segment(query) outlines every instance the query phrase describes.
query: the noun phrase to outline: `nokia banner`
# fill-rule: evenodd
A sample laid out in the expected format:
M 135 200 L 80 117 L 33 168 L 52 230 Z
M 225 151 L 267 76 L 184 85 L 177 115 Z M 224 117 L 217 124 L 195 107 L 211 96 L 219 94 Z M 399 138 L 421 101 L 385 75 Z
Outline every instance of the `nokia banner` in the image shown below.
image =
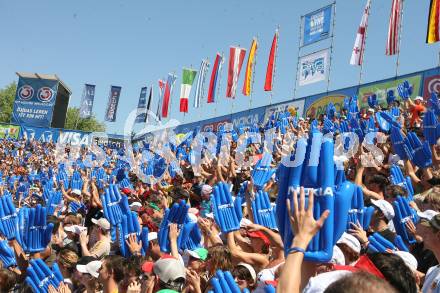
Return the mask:
M 111 86 L 111 88 L 105 116 L 105 121 L 111 122 L 115 122 L 116 120 L 116 114 L 120 95 L 121 91 L 121 87 L 117 86 Z
M 80 111 L 80 118 L 90 118 L 92 115 L 92 110 L 94 101 L 95 91 L 95 85 L 85 84 L 85 85 L 81 102 Z
M 54 80 L 35 78 L 20 77 L 19 77 L 11 122 L 23 125 L 30 125 L 38 127 L 50 127 L 53 114 L 53 108 L 55 104 L 58 88 L 59 80 Z

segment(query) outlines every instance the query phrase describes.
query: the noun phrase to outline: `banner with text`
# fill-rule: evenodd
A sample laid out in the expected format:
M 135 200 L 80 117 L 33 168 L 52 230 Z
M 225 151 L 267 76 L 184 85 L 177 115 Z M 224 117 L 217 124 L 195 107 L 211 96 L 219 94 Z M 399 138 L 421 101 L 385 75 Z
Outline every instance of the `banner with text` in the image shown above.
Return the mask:
M 87 84 L 85 84 L 85 85 L 81 102 L 80 111 L 80 118 L 89 118 L 92 116 L 92 112 L 94 100 L 95 92 L 95 85 Z
M 302 45 L 304 46 L 327 38 L 330 36 L 330 32 L 332 13 L 332 5 L 330 5 L 310 13 L 303 16 L 303 24 Z
M 12 138 L 16 139 L 19 137 L 20 127 L 21 126 L 5 124 L 0 124 L 0 138 Z
M 331 102 L 333 103 L 337 111 L 340 112 L 343 105 L 343 102 L 346 97 L 351 97 L 357 94 L 357 87 L 352 87 L 344 89 L 335 91 L 328 94 L 324 93 L 316 95 L 306 98 L 304 106 L 305 117 L 313 117 L 317 118 L 322 114 L 326 114 L 327 105 Z
M 147 87 L 142 87 L 141 90 L 138 103 L 136 120 L 134 121 L 137 123 L 141 123 L 146 121 L 147 101 L 147 97 L 146 99 L 147 93 Z
M 315 83 L 321 81 L 326 80 L 328 72 L 329 56 L 329 49 L 325 49 L 311 54 L 300 57 L 299 62 L 299 85 L 301 86 Z
M 304 109 L 304 99 L 300 100 L 298 100 L 280 104 L 267 107 L 265 111 L 265 114 L 264 121 L 268 121 L 269 118 L 273 115 L 277 116 L 278 114 L 283 112 L 288 111 L 292 114 L 296 114 L 296 116 L 301 117 L 302 117 Z
M 55 103 L 59 82 L 56 80 L 41 79 L 35 78 L 28 78 L 20 77 L 17 86 L 16 96 L 15 98 L 11 122 L 23 125 L 30 125 L 40 127 L 50 127 L 53 113 L 53 108 Z
M 56 142 L 58 141 L 59 133 L 59 129 L 51 128 L 44 128 L 28 126 L 21 126 L 20 133 L 20 138 L 30 140 L 34 140 L 42 142 Z
M 107 106 L 105 118 L 105 121 L 111 122 L 115 122 L 116 120 L 116 115 L 121 91 L 121 87 L 117 86 L 111 86 L 108 103 Z
M 58 143 L 61 144 L 67 145 L 67 144 L 76 146 L 83 145 L 90 145 L 92 142 L 92 135 L 90 132 L 86 132 L 71 130 L 60 130 L 58 139 Z

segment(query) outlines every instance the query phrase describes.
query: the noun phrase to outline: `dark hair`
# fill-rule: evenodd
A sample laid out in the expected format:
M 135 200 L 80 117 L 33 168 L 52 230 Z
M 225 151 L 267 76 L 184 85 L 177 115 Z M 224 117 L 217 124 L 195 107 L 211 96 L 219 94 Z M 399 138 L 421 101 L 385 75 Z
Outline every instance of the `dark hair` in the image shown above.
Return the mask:
M 387 185 L 385 189 L 385 193 L 384 195 L 386 199 L 393 199 L 393 200 L 397 198 L 397 196 L 407 197 L 408 193 L 406 189 L 401 186 L 397 185 Z
M 179 292 L 182 292 L 183 287 L 185 284 L 185 278 L 179 278 L 175 280 L 171 280 L 167 282 L 163 282 L 162 280 L 159 280 L 159 290 L 167 289 L 172 290 Z
M 47 218 L 47 224 L 52 223 L 54 224 L 52 235 L 53 234 L 55 235 L 59 229 L 61 221 L 60 220 L 60 219 L 53 215 L 48 215 Z
M 17 277 L 15 273 L 7 269 L 3 268 L 4 269 L 0 269 L 0 292 L 7 292 L 11 290 L 14 286 L 17 281 Z
M 386 280 L 399 292 L 406 293 L 417 293 L 418 291 L 415 278 L 410 268 L 406 266 L 403 260 L 398 256 L 394 254 L 390 253 L 375 253 L 369 255 L 369 258 L 373 263 L 380 271 L 383 275 Z
M 136 273 L 134 274 L 138 276 L 142 275 L 141 264 L 144 259 L 141 257 L 131 255 L 128 259 L 124 258 L 124 267 L 125 275 L 127 275 L 131 272 L 132 272 Z
M 397 292 L 391 285 L 384 280 L 377 277 L 369 273 L 365 272 L 358 272 L 344 277 L 334 282 L 328 287 L 326 288 L 325 293 L 368 293 L 372 292 L 377 293 L 393 293 Z
M 232 273 L 233 277 L 238 279 L 247 281 L 248 284 L 252 284 L 256 285 L 256 282 L 254 281 L 250 272 L 246 267 L 241 265 L 237 265 L 232 271 Z M 251 286 L 252 287 L 248 289 L 256 289 Z
M 337 243 L 336 245 L 340 248 L 344 255 L 345 259 L 345 263 L 348 265 L 358 260 L 360 256 L 360 254 L 355 251 L 345 243 Z
M 386 187 L 389 183 L 388 179 L 383 175 L 381 174 L 374 174 L 371 178 L 368 183 L 371 184 L 377 184 L 381 190 L 381 191 L 385 193 L 385 189 Z
M 109 255 L 104 258 L 107 270 L 112 272 L 113 278 L 114 279 L 116 283 L 118 283 L 123 280 L 124 276 L 124 267 L 123 262 L 124 264 L 124 258 L 120 256 L 116 255 Z

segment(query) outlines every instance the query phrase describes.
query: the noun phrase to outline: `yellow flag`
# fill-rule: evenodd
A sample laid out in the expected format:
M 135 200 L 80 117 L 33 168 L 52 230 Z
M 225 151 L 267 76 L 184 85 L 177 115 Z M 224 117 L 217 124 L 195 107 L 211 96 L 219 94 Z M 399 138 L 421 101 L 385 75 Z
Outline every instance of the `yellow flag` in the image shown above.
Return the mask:
M 257 40 L 255 37 L 252 42 L 247 64 L 246 69 L 244 83 L 242 92 L 245 96 L 249 96 L 251 92 L 253 73 L 253 71 L 255 63 L 255 59 L 257 47 Z

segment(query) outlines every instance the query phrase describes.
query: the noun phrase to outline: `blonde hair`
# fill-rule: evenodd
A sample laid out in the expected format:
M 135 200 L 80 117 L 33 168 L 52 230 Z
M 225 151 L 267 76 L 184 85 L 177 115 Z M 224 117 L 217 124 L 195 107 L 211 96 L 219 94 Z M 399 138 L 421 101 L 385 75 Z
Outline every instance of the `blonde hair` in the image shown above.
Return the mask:
M 221 245 L 217 245 L 212 247 L 208 248 L 208 257 L 210 264 L 210 269 L 209 273 L 212 277 L 217 270 L 228 271 L 232 271 L 233 267 L 232 262 L 232 256 L 228 247 Z
M 79 257 L 75 252 L 69 249 L 62 249 L 59 254 L 58 261 L 60 265 L 69 270 L 71 270 L 75 268 L 78 261 Z
M 433 210 L 438 211 L 440 211 L 440 186 L 434 186 L 436 187 L 431 188 L 424 198 L 424 203 L 432 206 Z

